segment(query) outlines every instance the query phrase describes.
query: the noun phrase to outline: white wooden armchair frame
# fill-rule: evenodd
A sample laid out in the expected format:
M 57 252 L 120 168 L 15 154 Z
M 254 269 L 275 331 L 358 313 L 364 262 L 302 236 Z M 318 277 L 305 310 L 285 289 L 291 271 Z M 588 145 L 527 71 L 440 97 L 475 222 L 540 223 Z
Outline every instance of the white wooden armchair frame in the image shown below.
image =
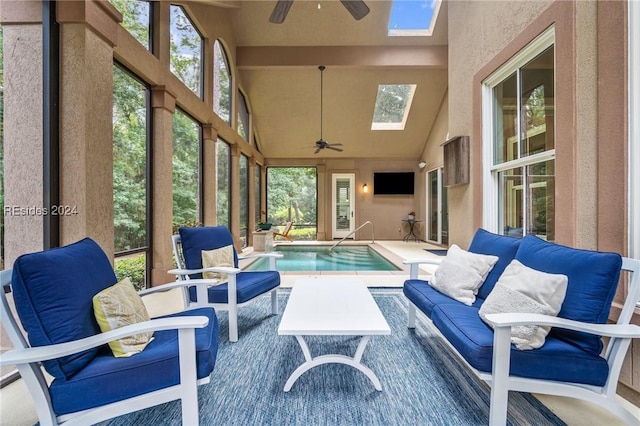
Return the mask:
M 179 281 L 188 283 L 183 288 L 183 298 L 185 308 L 189 307 L 196 308 L 194 307 L 212 306 L 217 311 L 228 311 L 229 325 L 229 340 L 232 342 L 238 342 L 238 308 L 250 303 L 254 299 L 239 304 L 237 301 L 237 275 L 243 271 L 239 268 L 225 267 L 214 267 L 199 269 L 185 269 L 184 260 L 181 253 L 181 239 L 180 235 L 172 235 L 172 241 L 174 256 L 178 269 L 169 270 L 168 273 L 176 275 Z M 219 272 L 227 274 L 228 278 L 227 288 L 228 290 L 228 303 L 209 303 L 208 298 L 208 287 L 219 283 L 214 279 L 191 279 L 188 275 L 202 273 L 204 272 Z M 278 253 L 262 253 L 245 256 L 238 256 L 238 261 L 248 259 L 265 257 L 269 259 L 269 270 L 276 270 L 276 259 L 284 256 Z M 271 295 L 271 313 L 275 316 L 278 312 L 277 287 L 270 291 Z M 199 283 L 196 289 L 196 302 L 191 302 L 188 287 Z
M 623 258 L 622 271 L 629 271 L 626 298 L 616 323 L 608 324 L 595 324 L 579 322 L 557 317 L 535 314 L 491 314 L 486 317 L 494 328 L 493 365 L 491 373 L 478 371 L 469 364 L 434 326 L 430 326 L 466 364 L 479 378 L 491 385 L 490 410 L 490 425 L 503 425 L 507 423 L 508 391 L 517 391 L 562 396 L 584 400 L 597 405 L 616 415 L 629 424 L 640 424 L 639 409 L 634 412 L 621 403 L 616 391 L 623 362 L 632 339 L 640 337 L 640 327 L 630 323 L 640 297 L 640 259 Z M 520 325 L 540 325 L 563 328 L 610 338 L 603 355 L 609 366 L 608 378 L 603 386 L 596 386 L 565 382 L 526 378 L 509 375 L 511 348 L 511 327 Z M 410 279 L 418 279 L 419 264 L 440 264 L 439 258 L 431 260 L 414 260 L 404 262 L 410 265 Z M 414 328 L 417 308 L 410 302 L 408 315 L 409 327 Z
M 196 361 L 195 329 L 205 327 L 208 323 L 208 318 L 204 316 L 179 317 L 156 319 L 128 326 L 75 341 L 47 346 L 30 347 L 23 335 L 11 310 L 4 291 L 10 286 L 12 273 L 12 269 L 0 271 L 0 319 L 15 349 L 13 349 L 0 355 L 0 365 L 15 365 L 33 398 L 40 425 L 80 425 L 93 424 L 128 413 L 178 399 L 181 400 L 182 424 L 197 425 L 199 420 L 197 385 L 209 383 L 210 376 L 197 380 Z M 94 408 L 69 414 L 58 416 L 53 411 L 48 385 L 40 365 L 42 361 L 58 358 L 100 346 L 112 341 L 140 333 L 177 329 L 179 338 L 179 357 L 180 383 L 174 386 Z M 140 292 L 146 294 L 184 286 L 186 283 L 172 283 Z

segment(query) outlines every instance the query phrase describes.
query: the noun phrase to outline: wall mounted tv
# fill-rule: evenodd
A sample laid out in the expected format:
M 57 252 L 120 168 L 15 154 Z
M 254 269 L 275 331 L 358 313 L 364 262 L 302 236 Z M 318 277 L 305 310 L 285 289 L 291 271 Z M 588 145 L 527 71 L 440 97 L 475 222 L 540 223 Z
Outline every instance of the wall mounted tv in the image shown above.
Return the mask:
M 415 172 L 374 172 L 373 185 L 373 191 L 374 195 L 413 195 L 414 193 Z

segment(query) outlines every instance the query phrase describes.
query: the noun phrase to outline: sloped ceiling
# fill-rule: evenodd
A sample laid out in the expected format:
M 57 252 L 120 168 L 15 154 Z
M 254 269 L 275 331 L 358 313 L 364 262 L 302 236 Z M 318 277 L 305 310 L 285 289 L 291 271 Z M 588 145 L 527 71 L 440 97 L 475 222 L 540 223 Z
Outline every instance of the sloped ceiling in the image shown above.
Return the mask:
M 323 1 L 296 0 L 283 24 L 270 24 L 269 17 L 276 1 L 228 1 L 237 46 L 236 55 L 242 89 L 248 96 L 260 150 L 265 158 L 315 158 L 319 157 L 416 159 L 420 156 L 447 89 L 447 2 L 442 3 L 432 37 L 387 37 L 387 28 L 391 2 L 384 0 L 367 0 L 371 13 L 357 22 L 337 0 Z M 404 130 L 371 131 L 371 124 L 378 84 L 417 84 L 412 106 Z M 344 152 L 325 150 L 315 155 L 314 142 L 320 138 L 320 65 L 325 65 L 324 94 L 323 138 L 329 142 L 341 142 L 344 146 Z

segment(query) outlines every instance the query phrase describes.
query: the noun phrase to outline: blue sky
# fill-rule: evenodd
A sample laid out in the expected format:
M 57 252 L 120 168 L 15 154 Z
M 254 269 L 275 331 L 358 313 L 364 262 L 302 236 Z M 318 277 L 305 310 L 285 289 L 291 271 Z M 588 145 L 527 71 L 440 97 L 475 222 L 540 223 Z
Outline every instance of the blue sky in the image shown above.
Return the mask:
M 434 10 L 436 0 L 394 0 L 391 11 L 388 30 L 396 29 L 405 30 L 424 30 L 429 28 Z

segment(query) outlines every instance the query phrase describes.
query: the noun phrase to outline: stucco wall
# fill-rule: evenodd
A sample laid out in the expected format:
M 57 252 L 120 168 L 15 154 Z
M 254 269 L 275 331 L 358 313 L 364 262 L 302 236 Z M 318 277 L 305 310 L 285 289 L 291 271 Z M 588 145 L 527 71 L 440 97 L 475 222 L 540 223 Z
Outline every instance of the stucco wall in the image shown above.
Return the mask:
M 536 0 L 532 1 L 449 1 L 449 135 L 473 135 L 474 120 L 478 113 L 474 108 L 474 75 L 512 40 L 525 29 L 527 25 L 543 12 L 553 2 Z M 449 217 L 450 243 L 456 243 L 463 247 L 468 245 L 476 229 L 480 225 L 477 220 L 471 221 L 469 217 L 470 211 L 476 215 L 481 211 L 482 205 L 474 205 L 474 190 L 478 190 L 475 185 L 460 185 L 449 189 Z M 477 142 L 471 138 L 471 158 L 481 155 Z M 473 161 L 471 167 L 471 175 L 475 176 Z

